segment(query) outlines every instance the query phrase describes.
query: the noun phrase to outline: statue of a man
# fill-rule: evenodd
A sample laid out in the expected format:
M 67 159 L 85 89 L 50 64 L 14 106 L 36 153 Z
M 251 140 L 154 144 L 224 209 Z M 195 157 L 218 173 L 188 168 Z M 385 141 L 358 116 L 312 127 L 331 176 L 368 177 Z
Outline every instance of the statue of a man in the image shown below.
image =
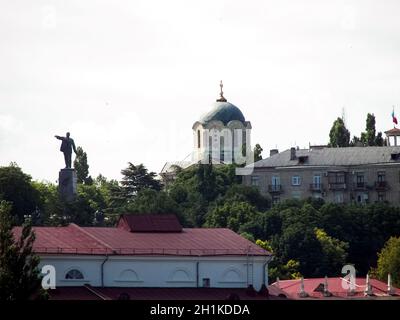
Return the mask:
M 55 135 L 55 138 L 62 140 L 62 145 L 61 143 L 60 151 L 64 153 L 65 165 L 66 163 L 66 168 L 71 168 L 71 163 L 72 149 L 75 153 L 76 154 L 77 153 L 74 141 L 71 137 L 70 139 L 70 134 L 68 131 L 66 134 L 66 137 L 63 137 Z

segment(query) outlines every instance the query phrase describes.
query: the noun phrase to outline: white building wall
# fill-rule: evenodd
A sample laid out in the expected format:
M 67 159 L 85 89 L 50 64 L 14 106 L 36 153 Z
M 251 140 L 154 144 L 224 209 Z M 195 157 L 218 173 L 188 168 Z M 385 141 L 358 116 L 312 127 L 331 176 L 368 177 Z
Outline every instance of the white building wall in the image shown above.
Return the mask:
M 56 286 L 80 286 L 87 283 L 93 286 L 101 286 L 101 264 L 105 257 L 89 256 L 40 256 L 41 260 L 39 265 L 40 269 L 43 265 L 51 265 L 55 267 L 56 271 Z M 77 280 L 65 279 L 65 275 L 72 269 L 76 269 L 82 272 L 84 276 L 84 280 Z
M 102 256 L 53 256 L 41 256 L 41 265 L 53 265 L 56 270 L 56 286 L 77 286 L 88 284 L 95 286 L 102 286 L 101 270 L 103 262 L 103 280 L 104 286 L 111 287 L 190 287 L 203 286 L 203 279 L 210 279 L 210 287 L 225 288 L 245 288 L 252 283 L 256 289 L 260 288 L 264 280 L 267 282 L 268 276 L 265 264 L 267 257 L 255 257 L 247 267 L 247 257 L 143 257 L 133 256 L 129 257 L 119 256 L 112 256 L 108 257 Z M 72 269 L 76 269 L 83 273 L 84 280 L 65 280 L 66 273 Z

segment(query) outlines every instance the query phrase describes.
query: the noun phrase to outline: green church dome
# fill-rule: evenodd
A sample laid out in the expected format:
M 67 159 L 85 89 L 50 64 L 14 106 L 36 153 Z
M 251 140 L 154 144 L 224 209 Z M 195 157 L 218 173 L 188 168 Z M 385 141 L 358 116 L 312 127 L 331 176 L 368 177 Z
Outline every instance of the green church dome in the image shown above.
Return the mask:
M 245 118 L 240 109 L 234 105 L 226 101 L 218 101 L 213 104 L 212 110 L 200 118 L 200 123 L 206 124 L 214 120 L 220 121 L 227 125 L 231 121 L 236 120 L 242 122 L 244 125 Z

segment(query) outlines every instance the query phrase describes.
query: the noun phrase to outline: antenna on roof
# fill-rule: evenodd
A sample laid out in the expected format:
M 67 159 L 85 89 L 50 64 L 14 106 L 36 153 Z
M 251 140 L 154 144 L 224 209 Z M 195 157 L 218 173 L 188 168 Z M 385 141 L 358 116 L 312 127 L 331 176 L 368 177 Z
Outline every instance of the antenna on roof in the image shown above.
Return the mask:
M 342 107 L 342 119 L 345 126 L 347 126 L 346 121 L 346 114 L 345 107 Z

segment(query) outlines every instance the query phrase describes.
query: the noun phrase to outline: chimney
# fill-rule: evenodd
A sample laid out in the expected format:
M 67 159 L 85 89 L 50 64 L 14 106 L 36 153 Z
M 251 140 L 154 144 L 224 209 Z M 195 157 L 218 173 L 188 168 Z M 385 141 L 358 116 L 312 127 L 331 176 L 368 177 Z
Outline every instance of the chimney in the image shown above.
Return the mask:
M 271 149 L 270 152 L 270 157 L 274 155 L 279 153 L 279 150 L 277 149 Z
M 325 276 L 324 284 L 323 295 L 325 297 L 329 297 L 333 295 L 329 292 L 328 287 L 328 278 L 329 277 Z
M 304 298 L 308 297 L 308 295 L 305 291 L 304 286 L 304 279 L 305 278 L 301 277 L 300 290 L 299 295 L 298 293 L 299 297 Z
M 395 291 L 392 286 L 391 275 L 389 272 L 388 277 L 387 290 L 387 294 L 390 295 L 394 295 L 395 293 Z
M 367 274 L 366 277 L 366 287 L 364 293 L 365 296 L 369 296 L 372 295 L 372 288 L 370 283 L 369 274 Z
M 296 148 L 292 147 L 290 150 L 290 160 L 296 160 Z

